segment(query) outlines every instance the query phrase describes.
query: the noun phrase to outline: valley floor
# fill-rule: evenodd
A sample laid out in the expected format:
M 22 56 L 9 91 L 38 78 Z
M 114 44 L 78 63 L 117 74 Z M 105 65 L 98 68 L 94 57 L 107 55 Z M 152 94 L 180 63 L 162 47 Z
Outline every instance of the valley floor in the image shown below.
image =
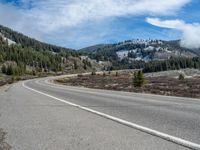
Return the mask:
M 187 97 L 196 98 L 200 98 L 200 76 L 186 76 L 186 79 L 182 80 L 182 81 L 178 79 L 178 77 L 173 71 L 173 75 L 166 75 L 166 73 L 146 74 L 145 85 L 141 88 L 137 88 L 133 87 L 133 77 L 132 73 L 128 72 L 118 72 L 118 74 L 116 77 L 116 72 L 114 72 L 110 74 L 106 72 L 106 75 L 101 74 L 93 75 L 78 75 L 77 77 L 73 77 L 61 79 L 56 80 L 56 82 L 69 86 L 78 86 L 91 88 L 102 89 L 121 91 L 136 92 L 143 93 L 147 93 L 163 95 L 172 96 Z

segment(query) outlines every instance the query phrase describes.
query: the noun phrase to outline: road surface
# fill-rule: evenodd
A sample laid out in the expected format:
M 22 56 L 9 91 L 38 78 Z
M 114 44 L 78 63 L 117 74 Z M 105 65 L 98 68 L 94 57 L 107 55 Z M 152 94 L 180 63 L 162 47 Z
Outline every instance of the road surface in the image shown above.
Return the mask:
M 194 149 L 193 145 L 198 149 L 200 142 L 200 100 L 196 99 L 181 98 L 160 96 L 122 92 L 100 90 L 77 87 L 70 87 L 53 84 L 48 82 L 49 78 L 43 78 L 17 83 L 9 87 L 0 90 L 0 127 L 8 134 L 5 140 L 13 149 L 28 150 L 42 150 L 46 149 L 51 150 L 100 150 L 128 150 L 132 149 L 137 150 L 177 150 Z M 183 144 L 177 144 L 177 141 L 167 140 L 161 134 L 168 135 L 176 140 L 183 140 Z M 153 134 L 147 132 L 152 129 Z M 185 147 L 188 143 L 192 146 Z M 145 128 L 144 132 L 139 129 Z M 127 126 L 126 122 L 132 124 Z M 154 132 L 159 134 L 155 136 Z M 135 126 L 139 126 L 138 130 Z

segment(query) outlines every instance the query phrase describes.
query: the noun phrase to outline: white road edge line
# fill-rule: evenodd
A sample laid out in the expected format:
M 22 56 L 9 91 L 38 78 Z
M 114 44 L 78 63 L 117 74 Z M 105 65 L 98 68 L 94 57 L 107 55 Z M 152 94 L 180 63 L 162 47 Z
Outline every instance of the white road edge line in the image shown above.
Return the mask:
M 89 112 L 100 116 L 108 119 L 119 123 L 133 128 L 149 134 L 159 137 L 163 139 L 177 144 L 194 150 L 200 150 L 200 144 L 197 144 L 180 138 L 163 133 L 146 127 L 138 125 L 133 123 L 116 117 L 103 113 L 96 111 L 92 109 L 75 104 L 59 98 L 53 96 L 42 92 L 31 88 L 25 85 L 25 81 L 24 83 L 23 81 L 22 86 L 27 89 L 35 92 L 48 97 L 75 107 Z

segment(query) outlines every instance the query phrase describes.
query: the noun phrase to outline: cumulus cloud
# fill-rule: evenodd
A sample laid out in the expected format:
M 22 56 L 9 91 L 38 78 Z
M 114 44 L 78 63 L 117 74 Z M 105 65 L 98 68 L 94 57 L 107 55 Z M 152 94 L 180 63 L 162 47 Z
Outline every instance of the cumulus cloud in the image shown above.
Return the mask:
M 198 23 L 186 23 L 182 20 L 161 20 L 157 18 L 147 18 L 146 21 L 151 24 L 155 26 L 161 27 L 163 28 L 167 28 L 174 29 L 178 30 L 182 32 L 181 46 L 188 48 L 192 48 L 190 49 L 196 48 L 200 48 L 200 24 Z
M 72 1 L 60 0 L 54 1 L 56 0 L 45 0 L 47 1 L 39 0 L 20 0 L 20 4 L 27 7 L 27 9 L 24 9 L 25 7 L 22 7 L 23 9 L 19 10 L 14 9 L 16 15 L 23 15 L 19 12 L 22 12 L 24 17 L 26 18 L 22 23 L 26 24 L 26 19 L 31 19 L 36 22 L 42 27 L 46 27 L 42 29 L 47 31 L 56 29 L 60 27 L 65 27 L 78 25 L 86 21 L 91 20 L 97 20 L 109 17 L 123 16 L 130 15 L 150 14 L 155 15 L 169 15 L 169 12 L 173 13 L 189 2 L 191 0 L 175 0 L 177 1 L 171 0 L 166 1 L 150 0 L 92 0 L 76 0 Z M 5 14 L 11 14 L 4 9 L 3 12 Z M 4 6 L 2 4 L 1 8 Z
M 133 16 L 143 15 L 160 16 L 165 16 L 169 15 L 174 14 L 180 9 L 192 0 L 169 0 L 165 1 L 155 0 L 44 0 L 19 0 L 17 6 L 14 2 L 8 3 L 0 3 L 0 23 L 8 26 L 34 37 L 42 36 L 50 32 L 55 32 L 61 29 L 66 28 L 70 28 L 83 25 L 89 22 L 101 22 L 101 21 L 112 17 Z

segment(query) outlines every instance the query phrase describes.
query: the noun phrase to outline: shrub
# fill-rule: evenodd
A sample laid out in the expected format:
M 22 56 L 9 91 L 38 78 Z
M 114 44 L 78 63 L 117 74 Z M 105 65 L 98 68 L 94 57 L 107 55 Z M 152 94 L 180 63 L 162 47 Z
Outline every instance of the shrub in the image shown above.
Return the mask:
M 77 77 L 83 77 L 83 74 L 78 74 Z
M 16 81 L 16 77 L 14 76 L 12 76 L 10 81 L 9 84 L 11 84 L 15 82 Z
M 116 73 L 116 77 L 118 77 L 119 73 L 117 71 Z
M 36 70 L 32 70 L 32 75 L 34 76 L 38 75 L 37 74 Z
M 106 75 L 105 71 L 104 73 L 103 71 L 103 77 L 107 76 Z
M 1 69 L 2 73 L 6 74 L 7 70 L 6 66 L 4 64 Z
M 94 75 L 92 76 L 96 75 L 96 72 L 95 71 L 92 71 L 91 75 Z
M 182 74 L 179 75 L 179 80 L 184 80 L 185 78 L 186 77 Z
M 6 65 L 8 66 L 4 65 L 3 65 L 1 69 L 3 71 L 1 72 L 7 75 L 21 75 L 25 73 L 26 71 L 26 70 L 25 66 L 18 65 L 20 66 L 16 65 Z

